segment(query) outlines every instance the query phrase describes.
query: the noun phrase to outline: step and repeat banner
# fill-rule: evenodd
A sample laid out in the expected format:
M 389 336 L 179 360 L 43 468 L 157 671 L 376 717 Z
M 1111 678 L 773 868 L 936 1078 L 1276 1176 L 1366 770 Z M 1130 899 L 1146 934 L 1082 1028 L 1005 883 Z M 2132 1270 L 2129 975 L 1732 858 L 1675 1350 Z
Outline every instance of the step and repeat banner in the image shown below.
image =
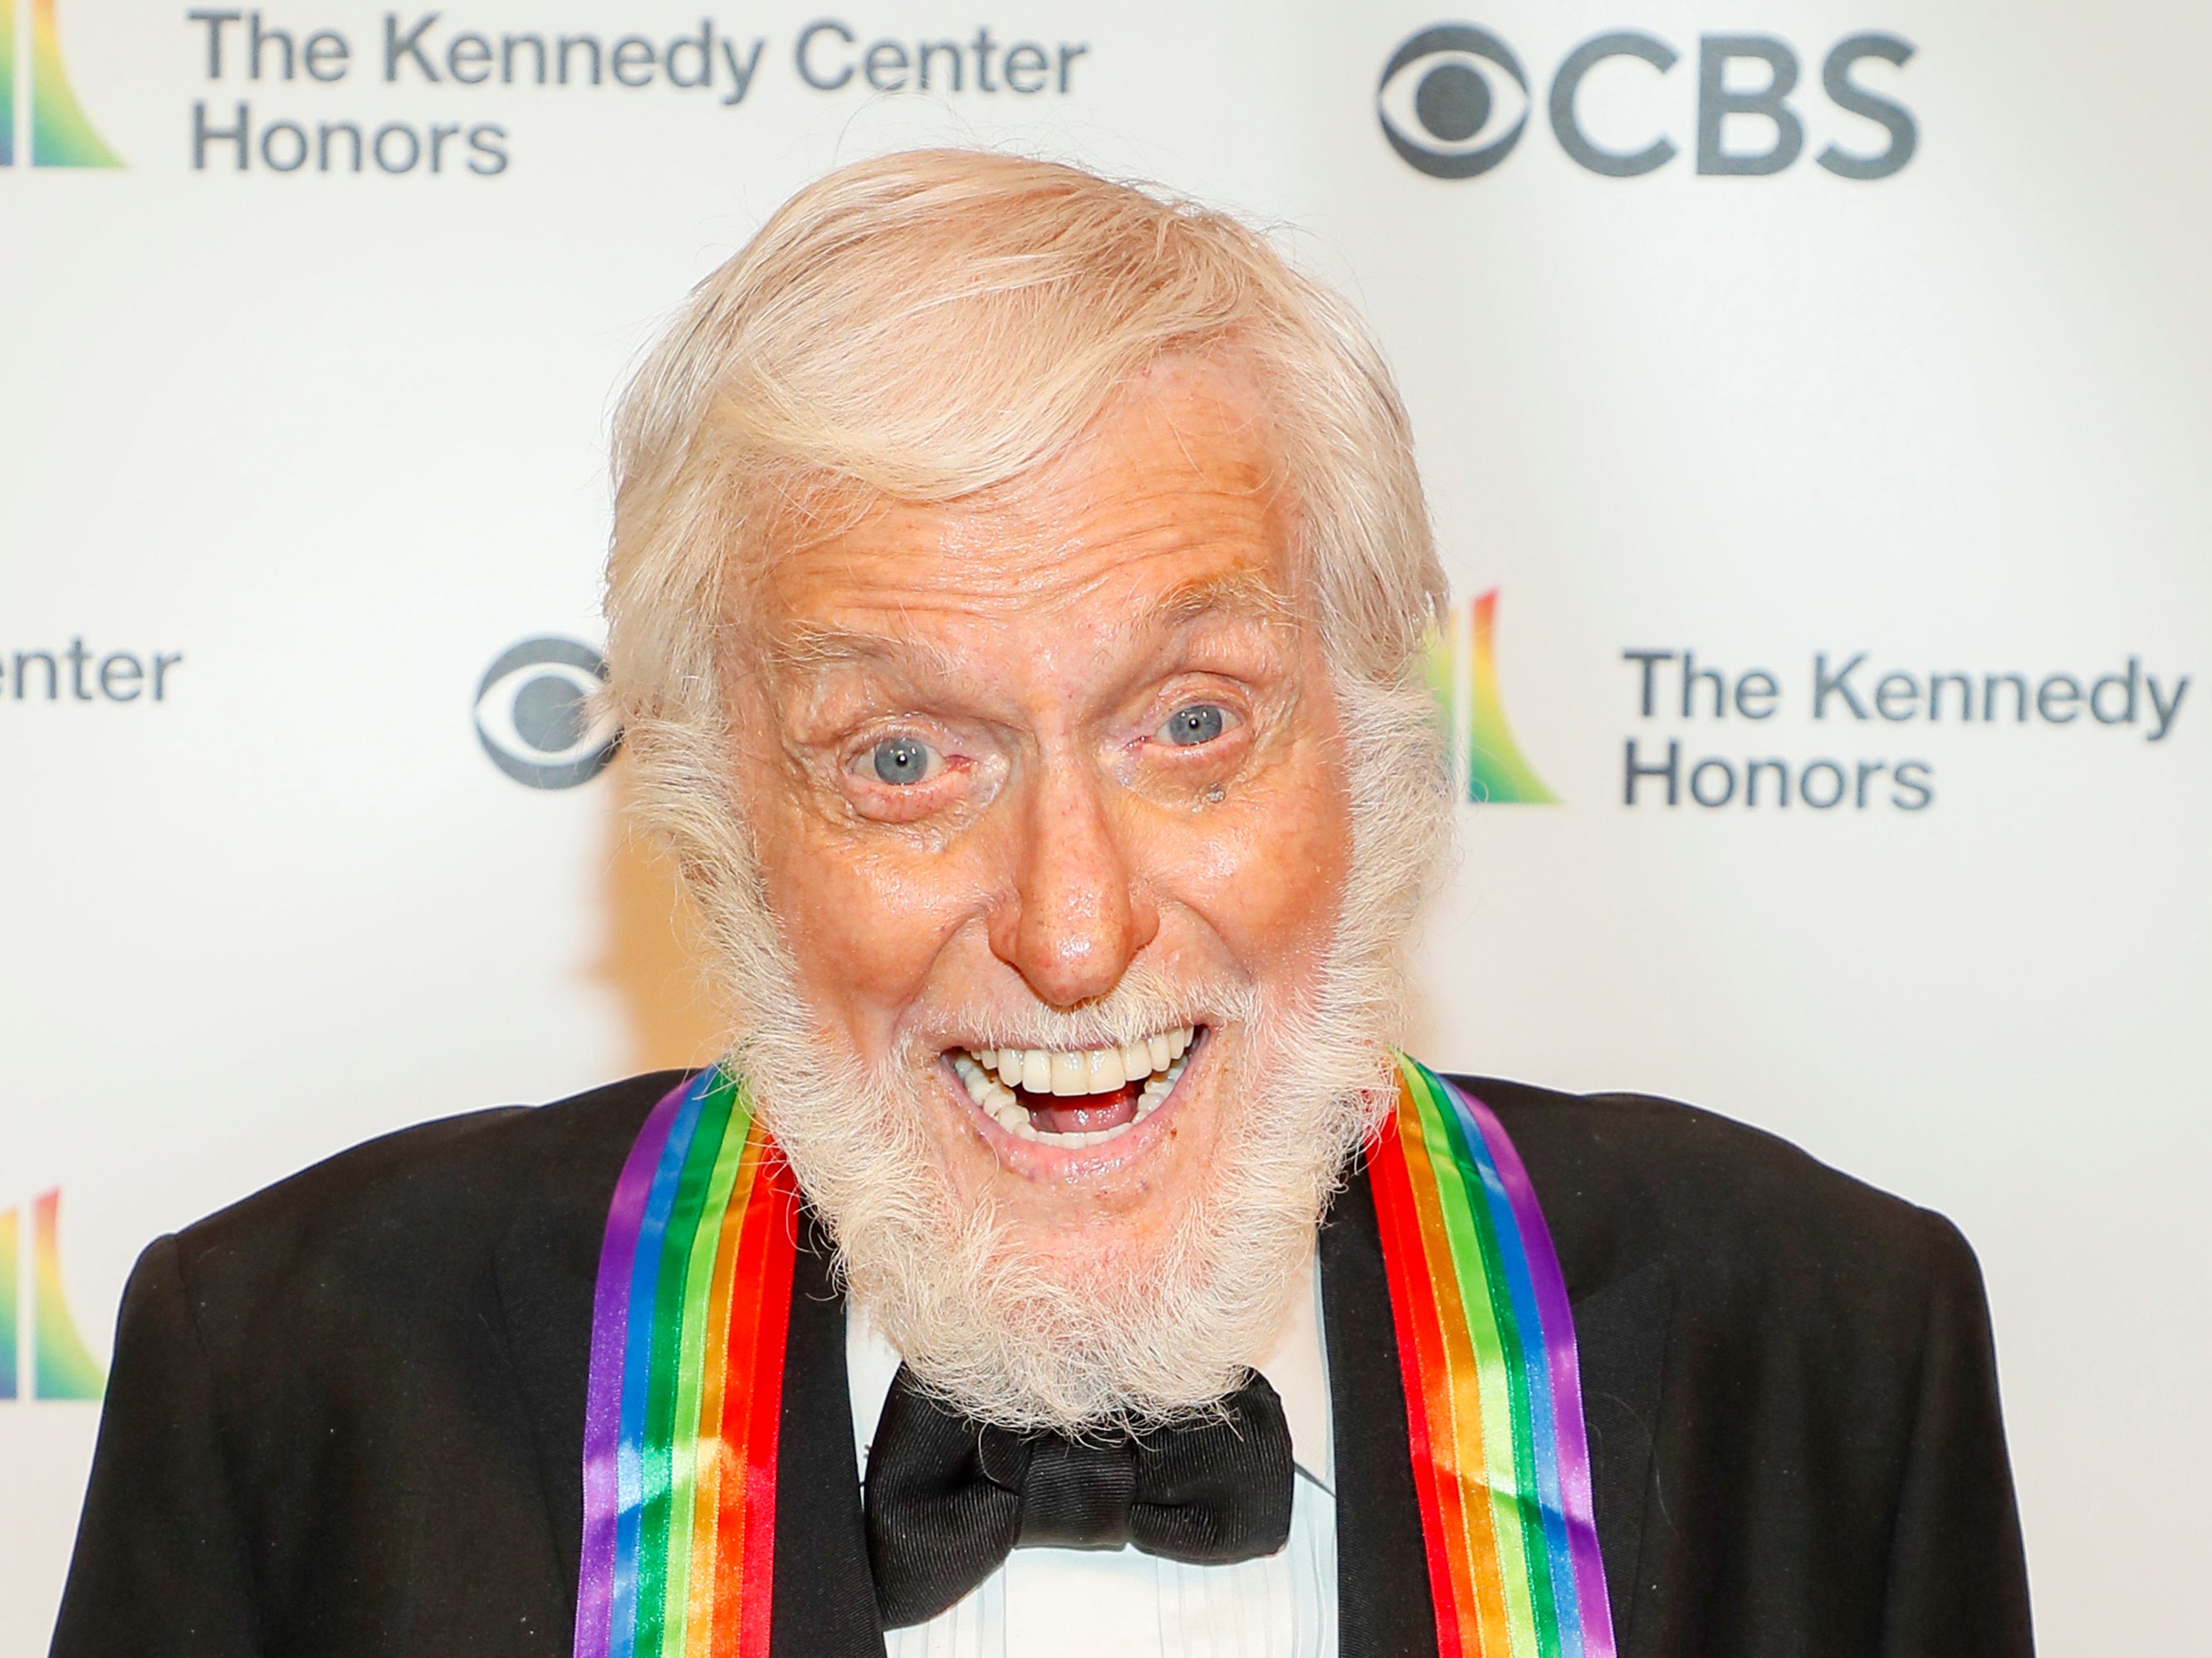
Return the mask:
M 1081 161 L 1243 210 L 1364 307 L 1404 380 L 1456 598 L 1438 689 L 1454 720 L 1464 850 L 1424 944 L 1429 1060 L 1568 1087 L 1659 1090 L 1740 1116 L 1959 1220 L 1985 1263 L 2046 1650 L 2182 1651 L 2202 1622 L 2186 1594 L 2212 1522 L 2212 1272 L 2200 1235 L 2212 1065 L 2212 196 L 2199 128 L 2212 14 L 2181 0 L 2083 9 L 2048 0 L 1375 0 L 1370 4 L 982 0 L 453 0 L 437 6 L 0 0 L 0 1655 L 41 1653 L 66 1562 L 125 1274 L 146 1241 L 367 1135 L 467 1108 L 547 1098 L 714 1049 L 669 874 L 622 833 L 623 764 L 582 701 L 598 672 L 607 413 L 626 368 L 683 295 L 797 185 L 842 161 L 915 142 L 981 143 Z

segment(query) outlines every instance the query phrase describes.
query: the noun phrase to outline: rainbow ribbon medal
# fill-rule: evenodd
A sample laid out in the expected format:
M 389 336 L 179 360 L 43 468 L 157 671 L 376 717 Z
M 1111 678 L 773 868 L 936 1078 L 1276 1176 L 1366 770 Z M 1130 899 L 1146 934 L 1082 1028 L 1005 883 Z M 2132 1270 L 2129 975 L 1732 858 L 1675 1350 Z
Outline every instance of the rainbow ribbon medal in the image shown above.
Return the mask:
M 611 1206 L 595 1291 L 584 1448 L 585 1525 L 574 1650 L 578 1658 L 767 1658 L 771 1629 L 779 1430 L 799 1196 L 787 1164 L 754 1121 L 741 1084 L 717 1067 L 677 1088 L 654 1107 L 627 1158 Z M 1372 1147 L 1371 1175 L 1407 1407 L 1411 1460 L 1431 1581 L 1439 1658 L 1614 1658 L 1595 1525 L 1574 1339 L 1564 1282 L 1532 1187 L 1504 1130 L 1486 1107 L 1412 1060 L 1401 1059 L 1400 1108 Z
M 780 1419 L 799 1198 L 787 1163 L 756 1126 L 741 1084 L 717 1066 L 675 1090 L 655 1106 L 627 1158 L 611 1206 L 595 1291 L 584 1446 L 585 1521 L 574 1649 L 577 1658 L 700 1658 L 712 1653 L 765 1655 L 769 1647 Z
M 1575 1342 L 1565 1286 L 1533 1187 L 1504 1127 L 1483 1103 L 1402 1055 L 1399 1111 L 1376 1140 L 1370 1165 L 1395 1330 L 1441 1658 L 1613 1658 L 1615 1650 L 1597 1538 Z

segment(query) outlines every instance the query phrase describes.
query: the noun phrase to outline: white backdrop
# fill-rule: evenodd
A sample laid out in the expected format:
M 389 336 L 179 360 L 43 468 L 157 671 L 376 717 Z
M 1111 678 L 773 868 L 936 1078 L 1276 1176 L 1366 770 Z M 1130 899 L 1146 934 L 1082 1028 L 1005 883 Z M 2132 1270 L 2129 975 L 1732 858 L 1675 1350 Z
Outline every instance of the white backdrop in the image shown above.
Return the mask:
M 14 132 L 0 185 L 0 1212 L 20 1375 L 0 1409 L 0 1655 L 42 1652 L 67 1553 L 97 1407 L 33 1395 L 61 1303 L 102 1365 L 122 1278 L 146 1240 L 385 1128 L 491 1102 L 542 1099 L 708 1050 L 664 873 L 618 839 L 621 769 L 567 789 L 520 785 L 477 734 L 479 682 L 508 646 L 543 635 L 596 642 L 605 414 L 625 367 L 683 293 L 799 183 L 842 160 L 922 138 L 998 142 L 1148 178 L 1255 215 L 1365 307 L 1403 377 L 1460 604 L 1496 590 L 1494 671 L 1520 754 L 1556 804 L 1468 805 L 1463 865 L 1426 942 L 1431 1061 L 1567 1086 L 1668 1091 L 1755 1122 L 1960 1221 L 1986 1267 L 2045 1650 L 2182 1651 L 2202 1635 L 2188 1592 L 2212 1518 L 2212 1278 L 2198 1242 L 2212 963 L 2209 401 L 2212 216 L 2198 113 L 2212 13 L 2178 0 L 2091 8 L 1982 0 L 1588 0 L 1090 5 L 459 0 L 436 15 L 348 0 L 270 0 L 257 79 L 247 26 L 124 0 L 4 0 Z M 1774 120 L 1735 113 L 1785 60 L 1802 152 L 1779 172 L 1716 172 L 1773 149 Z M 1581 42 L 1632 31 L 1652 41 L 1589 71 L 1564 143 L 1552 118 L 1556 71 Z M 510 715 L 556 749 L 526 672 L 480 715 L 525 760 Z M 1620 155 L 1666 137 L 1678 153 L 1641 176 L 1603 176 L 1568 153 L 1574 137 Z M 501 36 L 594 36 L 605 79 L 572 46 L 565 87 Z M 1439 23 L 1485 29 L 1522 73 L 1451 34 L 1377 90 L 1399 47 Z M 1841 103 L 1822 87 L 1837 43 L 1873 33 L 1912 47 L 1845 66 Z M 1681 703 L 1681 653 L 1725 673 L 1728 713 Z M 58 1189 L 58 1291 L 41 1284 L 33 1201 Z M 1912 153 L 1883 178 L 1839 177 L 1819 155 L 1886 154 L 1909 126 Z M 927 40 L 963 43 L 931 56 L 932 90 L 872 91 Z M 1472 654 L 1461 653 L 1458 701 L 1494 750 Z

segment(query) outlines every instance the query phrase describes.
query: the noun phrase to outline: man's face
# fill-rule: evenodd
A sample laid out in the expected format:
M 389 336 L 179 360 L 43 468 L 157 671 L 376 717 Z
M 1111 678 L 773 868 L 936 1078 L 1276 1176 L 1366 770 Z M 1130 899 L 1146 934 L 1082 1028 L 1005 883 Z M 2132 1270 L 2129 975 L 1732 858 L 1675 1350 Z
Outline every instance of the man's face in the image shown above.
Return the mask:
M 779 561 L 763 579 L 732 701 L 739 762 L 767 898 L 797 963 L 799 993 L 866 1066 L 910 1071 L 927 1139 L 963 1207 L 988 1205 L 1040 1264 L 1144 1254 L 1200 1194 L 1245 1091 L 1229 1085 L 1255 1047 L 1248 1011 L 1306 1003 L 1330 943 L 1348 870 L 1352 821 L 1336 709 L 1264 429 L 1219 376 L 1187 369 L 1150 380 L 1051 469 L 982 502 L 892 507 Z M 1158 1028 L 1127 1028 L 1140 1007 Z

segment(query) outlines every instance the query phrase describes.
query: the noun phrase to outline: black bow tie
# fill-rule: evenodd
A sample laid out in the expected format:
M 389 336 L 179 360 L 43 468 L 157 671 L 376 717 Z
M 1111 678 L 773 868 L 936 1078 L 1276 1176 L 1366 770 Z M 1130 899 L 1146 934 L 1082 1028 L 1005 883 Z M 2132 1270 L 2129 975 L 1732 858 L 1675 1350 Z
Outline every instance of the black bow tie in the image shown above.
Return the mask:
M 1106 1442 L 1079 1441 L 1052 1433 L 1018 1433 L 969 1419 L 926 1394 L 902 1365 L 887 1398 L 868 1456 L 864 1517 L 877 1600 L 885 1629 L 922 1623 L 952 1605 L 988 1578 L 1015 1546 L 1111 1549 L 1132 1543 L 1146 1552 L 1198 1564 L 1224 1564 L 1273 1554 L 1289 1540 L 1293 1479 L 1291 1440 L 1279 1399 L 1257 1374 L 1221 1401 L 1221 1412 L 1188 1424 Z

